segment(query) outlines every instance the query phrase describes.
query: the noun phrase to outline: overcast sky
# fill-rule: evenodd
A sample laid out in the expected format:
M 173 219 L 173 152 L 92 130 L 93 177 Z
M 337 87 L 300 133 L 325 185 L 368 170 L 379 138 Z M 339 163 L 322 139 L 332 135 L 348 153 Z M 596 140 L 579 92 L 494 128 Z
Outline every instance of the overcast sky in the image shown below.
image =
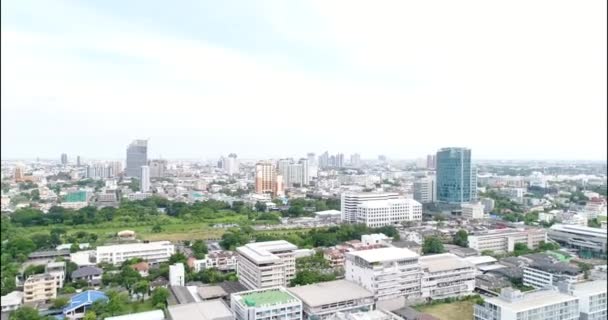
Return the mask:
M 306 152 L 361 153 L 363 159 L 385 154 L 392 158 L 418 158 L 446 146 L 472 147 L 474 159 L 606 159 L 607 64 L 606 1 L 355 1 L 351 0 L 289 1 L 123 1 L 50 1 L 2 0 L 2 83 L 1 140 L 2 158 L 58 157 L 63 152 L 86 157 L 121 158 L 131 139 L 150 138 L 149 157 L 209 158 L 234 152 L 243 157 L 303 156 Z

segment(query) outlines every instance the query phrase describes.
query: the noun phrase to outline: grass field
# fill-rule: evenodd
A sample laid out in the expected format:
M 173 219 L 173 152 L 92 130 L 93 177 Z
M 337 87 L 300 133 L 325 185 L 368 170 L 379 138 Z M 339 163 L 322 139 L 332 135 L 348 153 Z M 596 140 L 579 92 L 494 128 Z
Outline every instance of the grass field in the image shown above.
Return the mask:
M 421 312 L 430 314 L 442 320 L 452 320 L 473 319 L 473 310 L 475 302 L 473 301 L 457 301 L 457 302 L 437 304 L 436 305 L 424 306 L 417 307 L 416 309 Z

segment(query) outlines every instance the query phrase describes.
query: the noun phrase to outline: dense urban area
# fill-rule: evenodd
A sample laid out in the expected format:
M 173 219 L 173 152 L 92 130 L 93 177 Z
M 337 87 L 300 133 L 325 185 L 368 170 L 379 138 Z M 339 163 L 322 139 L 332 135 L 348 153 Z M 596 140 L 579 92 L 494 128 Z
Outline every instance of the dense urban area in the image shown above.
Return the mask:
M 276 320 L 552 319 L 607 319 L 607 168 L 605 162 L 515 161 L 481 161 L 467 148 L 444 148 L 415 160 L 394 160 L 382 155 L 367 159 L 358 154 L 307 153 L 300 158 L 268 159 L 241 159 L 233 153 L 212 161 L 149 159 L 148 140 L 135 140 L 127 146 L 125 159 L 97 160 L 64 153 L 54 160 L 2 160 L 1 285 L 3 319 L 28 320 L 46 319 L 227 320 Z

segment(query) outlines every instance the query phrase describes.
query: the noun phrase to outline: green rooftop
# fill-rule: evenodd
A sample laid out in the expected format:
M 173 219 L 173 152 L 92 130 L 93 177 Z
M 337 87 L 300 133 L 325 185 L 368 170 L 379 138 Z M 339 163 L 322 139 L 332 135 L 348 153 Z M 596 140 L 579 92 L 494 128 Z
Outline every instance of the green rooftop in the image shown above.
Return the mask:
M 257 307 L 265 305 L 272 305 L 285 303 L 295 300 L 290 294 L 279 290 L 267 290 L 265 291 L 260 291 L 243 294 L 241 296 L 244 304 L 250 307 Z
M 87 192 L 83 191 L 76 191 L 78 192 L 73 192 L 69 193 L 66 197 L 66 202 L 85 202 L 87 199 Z

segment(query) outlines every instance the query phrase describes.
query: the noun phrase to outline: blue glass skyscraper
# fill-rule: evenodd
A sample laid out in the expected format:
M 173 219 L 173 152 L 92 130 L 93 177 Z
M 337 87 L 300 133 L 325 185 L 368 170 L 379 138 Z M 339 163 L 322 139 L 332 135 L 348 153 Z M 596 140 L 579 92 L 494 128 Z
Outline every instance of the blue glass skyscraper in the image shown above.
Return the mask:
M 476 171 L 471 162 L 471 150 L 466 148 L 441 148 L 436 155 L 436 174 L 437 200 L 441 202 L 454 203 L 460 203 L 474 201 L 476 198 Z

